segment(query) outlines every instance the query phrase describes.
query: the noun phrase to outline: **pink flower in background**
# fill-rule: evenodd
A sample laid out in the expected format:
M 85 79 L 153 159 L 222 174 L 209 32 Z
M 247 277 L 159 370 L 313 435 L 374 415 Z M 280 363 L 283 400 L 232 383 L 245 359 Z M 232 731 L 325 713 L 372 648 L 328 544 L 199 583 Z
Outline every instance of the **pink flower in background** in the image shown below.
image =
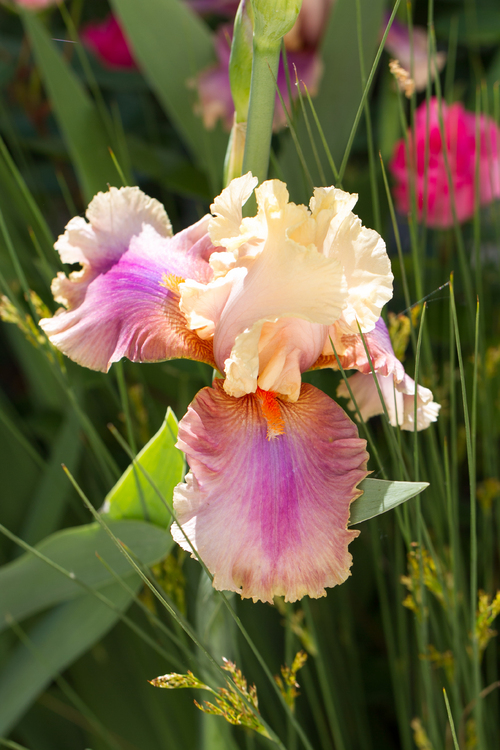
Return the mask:
M 58 4 L 63 0 L 14 0 L 15 4 L 19 5 L 19 6 L 31 9 L 42 9 L 54 5 Z
M 83 27 L 81 33 L 81 38 L 83 42 L 94 54 L 103 65 L 110 68 L 119 69 L 134 69 L 136 65 L 127 40 L 115 16 L 111 14 L 104 21 L 90 23 Z
M 431 227 L 442 228 L 453 226 L 452 200 L 454 200 L 457 220 L 463 222 L 473 217 L 475 206 L 476 164 L 479 163 L 479 204 L 485 205 L 500 197 L 500 130 L 493 120 L 481 114 L 479 120 L 479 145 L 476 141 L 476 114 L 466 111 L 459 102 L 449 106 L 441 104 L 444 129 L 444 145 L 441 136 L 439 121 L 439 105 L 437 98 L 431 98 L 428 113 L 425 101 L 416 111 L 414 132 L 408 131 L 410 147 L 409 164 L 404 138 L 396 144 L 390 168 L 396 180 L 394 196 L 398 210 L 407 214 L 411 208 L 411 195 L 410 184 L 414 184 L 419 219 Z M 445 162 L 446 153 L 451 173 L 452 189 L 449 184 Z M 429 152 L 426 164 L 426 147 Z M 427 130 L 427 117 L 429 121 L 429 130 Z
M 426 30 L 420 27 L 413 27 L 413 70 L 411 70 L 411 49 L 409 29 L 395 18 L 386 38 L 385 49 L 398 60 L 402 67 L 411 73 L 417 92 L 425 89 L 428 81 L 429 63 L 428 56 L 429 52 L 428 37 Z M 446 52 L 437 52 L 431 63 L 431 79 L 435 78 L 436 73 L 442 70 L 446 61 Z M 387 12 L 383 32 L 391 15 Z

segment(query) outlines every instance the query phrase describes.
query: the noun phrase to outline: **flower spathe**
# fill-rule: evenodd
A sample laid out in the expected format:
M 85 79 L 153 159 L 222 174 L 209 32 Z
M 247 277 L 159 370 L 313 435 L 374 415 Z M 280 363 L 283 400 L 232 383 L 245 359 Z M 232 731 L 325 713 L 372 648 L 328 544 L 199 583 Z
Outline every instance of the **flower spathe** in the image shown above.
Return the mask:
M 334 401 L 313 386 L 301 384 L 301 373 L 328 358 L 327 343 L 332 333 L 355 338 L 359 327 L 370 336 L 392 291 L 392 275 L 384 244 L 378 234 L 364 227 L 352 211 L 357 197 L 331 187 L 316 190 L 308 207 L 289 202 L 285 184 L 273 179 L 256 188 L 257 215 L 243 218 L 243 206 L 257 185 L 250 173 L 233 181 L 212 204 L 212 213 L 176 235 L 162 206 L 136 188 L 113 188 L 94 197 L 85 218 L 73 218 L 55 245 L 64 263 L 80 263 L 81 270 L 56 277 L 52 291 L 63 307 L 53 317 L 40 322 L 52 343 L 80 364 L 105 371 L 123 356 L 142 362 L 183 356 L 215 365 L 225 377 L 199 392 L 179 426 L 179 446 L 187 455 L 191 470 L 174 492 L 174 539 L 187 549 L 197 551 L 214 577 L 214 586 L 256 600 L 271 601 L 276 594 L 293 601 L 307 594 L 316 597 L 348 577 L 352 560 L 347 546 L 358 533 L 347 529 L 350 505 L 359 495 L 358 483 L 367 475 L 365 441 L 358 437 L 356 426 Z
M 234 118 L 234 106 L 230 85 L 229 66 L 233 28 L 231 24 L 223 24 L 214 35 L 214 45 L 217 62 L 198 74 L 192 84 L 197 89 L 199 100 L 196 106 L 196 111 L 202 118 L 206 129 L 212 129 L 220 119 L 225 129 L 230 131 Z M 291 48 L 287 55 L 288 67 L 293 77 L 295 69 L 300 80 L 305 83 L 311 95 L 316 95 L 323 68 L 319 55 L 315 49 L 301 46 Z M 286 107 L 290 107 L 290 99 L 285 68 L 282 60 L 280 60 L 277 79 L 277 85 Z M 277 92 L 273 124 L 273 129 L 276 131 L 286 126 L 286 117 Z M 298 96 L 297 88 L 293 84 L 291 97 Z
M 467 112 L 459 102 L 448 107 L 443 101 L 440 105 L 437 98 L 431 98 L 428 111 L 424 101 L 416 111 L 414 132 L 409 131 L 409 160 L 404 139 L 396 144 L 390 168 L 397 182 L 393 192 L 398 210 L 407 214 L 411 208 L 411 185 L 413 181 L 417 204 L 418 218 L 429 226 L 443 228 L 453 226 L 453 202 L 458 222 L 464 222 L 473 216 L 476 205 L 476 165 L 479 165 L 479 205 L 486 205 L 500 197 L 500 129 L 492 119 L 479 114 L 479 142 L 477 142 L 476 113 Z M 439 110 L 440 106 L 443 122 L 444 142 L 441 135 Z M 451 186 L 447 171 L 445 153 L 447 158 L 451 176 Z

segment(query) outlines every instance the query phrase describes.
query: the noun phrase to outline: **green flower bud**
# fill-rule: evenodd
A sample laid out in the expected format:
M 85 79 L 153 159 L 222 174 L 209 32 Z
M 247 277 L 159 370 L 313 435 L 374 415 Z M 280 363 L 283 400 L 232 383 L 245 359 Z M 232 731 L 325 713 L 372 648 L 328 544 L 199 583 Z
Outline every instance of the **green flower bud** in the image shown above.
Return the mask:
M 229 68 L 231 91 L 235 107 L 236 117 L 236 122 L 241 123 L 247 120 L 250 91 L 253 53 L 253 31 L 252 22 L 248 12 L 249 0 L 241 0 L 235 20 Z
M 293 26 L 299 13 L 302 4 L 302 0 L 252 0 L 252 4 L 254 19 L 254 35 L 256 43 L 260 46 L 274 46 L 279 43 L 285 34 L 289 32 Z

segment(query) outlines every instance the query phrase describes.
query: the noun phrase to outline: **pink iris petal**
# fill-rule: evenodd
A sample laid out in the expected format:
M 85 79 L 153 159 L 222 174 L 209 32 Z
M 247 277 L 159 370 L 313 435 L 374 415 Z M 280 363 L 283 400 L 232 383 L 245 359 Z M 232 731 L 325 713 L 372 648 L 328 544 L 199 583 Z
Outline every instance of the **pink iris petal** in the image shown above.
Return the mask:
M 108 194 L 99 193 L 86 211 L 90 224 L 79 218 L 71 220 L 64 234 L 56 244 L 63 262 L 80 263 L 83 269 L 67 277 L 61 274 L 52 282 L 55 299 L 68 307 L 58 311 L 53 318 L 41 320 L 40 324 L 53 344 L 73 360 L 92 369 L 107 371 L 112 363 L 126 357 L 133 361 L 154 361 L 183 357 L 189 357 L 213 364 L 212 347 L 187 329 L 185 319 L 179 308 L 178 282 L 188 277 L 208 282 L 213 275 L 208 260 L 213 248 L 207 233 L 209 216 L 172 237 L 170 223 L 160 203 L 147 197 L 136 188 L 111 188 Z
M 374 330 L 363 336 L 370 355 L 372 365 L 368 360 L 361 336 L 346 336 L 331 326 L 331 337 L 341 364 L 344 369 L 358 369 L 359 373 L 347 378 L 361 416 L 365 421 L 373 416 L 383 414 L 384 408 L 372 372 L 372 366 L 376 376 L 391 425 L 398 426 L 404 430 L 414 430 L 415 396 L 417 400 L 417 430 L 425 429 L 438 418 L 440 405 L 434 402 L 432 391 L 419 385 L 415 386 L 414 380 L 406 374 L 403 364 L 398 360 L 394 353 L 387 328 L 383 320 L 379 319 Z M 347 387 L 343 381 L 337 389 L 337 396 L 351 398 Z M 356 405 L 349 399 L 348 408 L 354 410 Z
M 415 431 L 415 383 L 413 379 L 405 374 L 403 379 L 398 383 L 393 376 L 385 376 L 377 374 L 377 379 L 387 412 L 390 424 L 394 427 L 398 426 L 403 430 Z M 355 400 L 361 415 L 364 421 L 374 416 L 385 413 L 380 399 L 380 395 L 372 374 L 357 373 L 348 379 Z M 417 422 L 417 431 L 425 429 L 438 418 L 440 405 L 434 402 L 432 391 L 417 384 L 416 389 L 417 406 L 416 410 Z M 337 390 L 337 395 L 348 397 L 348 390 L 343 382 Z M 353 402 L 349 401 L 348 408 L 354 410 Z
M 411 160 L 409 165 L 404 140 L 397 142 L 390 167 L 397 183 L 394 189 L 394 196 L 398 210 L 404 214 L 410 211 L 411 192 L 410 185 L 414 182 L 419 220 L 432 227 L 448 227 L 453 225 L 452 201 L 454 197 L 457 218 L 460 223 L 473 217 L 475 209 L 475 194 L 476 164 L 479 163 L 479 202 L 483 206 L 500 197 L 500 128 L 489 118 L 483 115 L 479 116 L 479 154 L 476 142 L 476 114 L 466 111 L 459 102 L 450 106 L 441 103 L 445 140 L 445 148 L 442 141 L 439 123 L 439 106 L 437 98 L 430 100 L 428 114 L 425 101 L 416 111 L 414 133 L 409 131 L 410 153 Z M 452 190 L 449 185 L 444 154 L 445 149 L 451 173 Z M 427 131 L 427 117 L 430 121 Z
M 323 353 L 330 357 L 329 361 L 333 366 L 335 358 L 331 359 L 332 341 L 343 370 L 356 369 L 365 374 L 371 373 L 371 366 L 378 373 L 385 376 L 393 374 L 398 382 L 404 377 L 405 372 L 403 364 L 395 356 L 387 327 L 383 319 L 379 318 L 373 330 L 361 336 L 347 331 L 339 324 L 335 324 L 329 328 L 329 338 Z M 370 353 L 371 365 L 366 353 L 367 348 Z
M 180 525 L 213 575 L 215 589 L 239 592 L 245 598 L 272 602 L 274 596 L 281 595 L 289 602 L 305 596 L 318 597 L 325 595 L 325 589 L 346 581 L 352 561 L 347 544 L 360 533 L 347 529 L 350 503 L 360 495 L 357 485 L 367 475 L 365 441 L 359 438 L 356 427 L 334 401 L 311 385 L 304 384 L 297 403 L 277 402 L 283 424 L 282 433 L 268 439 L 268 425 L 257 394 L 234 398 L 226 394 L 221 381 L 214 381 L 214 388 L 206 388 L 199 392 L 179 426 L 179 447 L 186 452 L 191 471 L 174 492 L 174 508 Z M 174 524 L 172 531 L 175 540 L 185 549 L 192 550 L 180 528 Z
M 130 46 L 122 30 L 116 17 L 111 14 L 101 22 L 96 22 L 90 23 L 84 26 L 81 33 L 82 42 L 89 48 L 103 65 L 110 68 L 121 69 L 132 69 L 136 67 L 135 61 L 132 55 Z

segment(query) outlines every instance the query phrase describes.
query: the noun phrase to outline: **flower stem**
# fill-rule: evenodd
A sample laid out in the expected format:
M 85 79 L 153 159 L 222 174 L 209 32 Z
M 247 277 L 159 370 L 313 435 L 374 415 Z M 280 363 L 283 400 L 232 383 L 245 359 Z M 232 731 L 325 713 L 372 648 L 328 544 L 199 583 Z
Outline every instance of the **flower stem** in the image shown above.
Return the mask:
M 252 70 L 249 109 L 246 142 L 243 163 L 243 174 L 249 171 L 259 178 L 259 183 L 267 178 L 276 92 L 274 83 L 277 79 L 281 40 L 275 43 L 268 42 L 264 45 L 254 37 Z

